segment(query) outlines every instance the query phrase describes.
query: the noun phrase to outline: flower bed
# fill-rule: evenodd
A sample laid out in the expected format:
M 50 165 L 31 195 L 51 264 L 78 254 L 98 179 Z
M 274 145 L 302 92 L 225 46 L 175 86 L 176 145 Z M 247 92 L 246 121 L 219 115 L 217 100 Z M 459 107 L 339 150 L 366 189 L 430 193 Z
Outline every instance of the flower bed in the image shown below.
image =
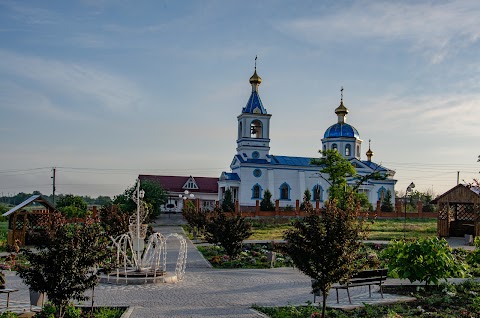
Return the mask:
M 216 246 L 198 246 L 197 248 L 212 265 L 215 268 L 270 268 L 271 264 L 268 260 L 267 254 L 272 251 L 276 253 L 276 260 L 273 265 L 276 267 L 291 267 L 293 264 L 290 257 L 282 253 L 279 248 L 279 244 L 274 244 L 269 243 L 267 244 L 245 244 L 242 251 L 238 257 L 234 259 L 230 259 L 224 252 L 223 248 Z
M 480 283 L 473 281 L 468 281 L 457 285 L 450 284 L 438 286 L 430 286 L 426 290 L 422 287 L 412 286 L 399 286 L 386 288 L 384 292 L 402 294 L 416 297 L 418 299 L 413 302 L 374 306 L 370 305 L 366 305 L 365 307 L 349 311 L 336 310 L 332 309 L 327 311 L 327 317 L 332 318 L 369 317 L 386 317 L 399 318 L 422 317 L 461 318 L 480 317 Z M 306 317 L 321 317 L 321 308 L 310 303 L 305 306 L 267 307 L 263 307 L 253 306 L 255 309 L 275 318 Z

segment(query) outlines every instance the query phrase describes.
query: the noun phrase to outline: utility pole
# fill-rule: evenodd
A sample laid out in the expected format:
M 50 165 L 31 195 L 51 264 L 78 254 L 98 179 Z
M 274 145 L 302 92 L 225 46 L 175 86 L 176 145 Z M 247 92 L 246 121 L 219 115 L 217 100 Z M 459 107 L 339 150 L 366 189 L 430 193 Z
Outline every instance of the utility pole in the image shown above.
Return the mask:
M 54 167 L 52 168 L 53 174 L 53 176 L 51 177 L 53 180 L 52 184 L 53 190 L 53 206 L 55 209 L 55 193 L 56 189 L 55 182 L 56 172 L 56 168 Z

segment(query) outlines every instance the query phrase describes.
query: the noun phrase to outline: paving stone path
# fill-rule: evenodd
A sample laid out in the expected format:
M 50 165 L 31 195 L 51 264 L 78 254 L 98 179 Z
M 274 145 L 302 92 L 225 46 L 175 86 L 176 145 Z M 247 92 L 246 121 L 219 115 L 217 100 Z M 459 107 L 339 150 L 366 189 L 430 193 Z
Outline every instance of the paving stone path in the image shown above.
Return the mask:
M 264 306 L 301 305 L 313 300 L 313 296 L 310 292 L 310 279 L 297 270 L 290 268 L 260 269 L 239 269 L 225 270 L 213 269 L 198 251 L 190 240 L 187 240 L 188 250 L 187 267 L 184 280 L 175 284 L 124 285 L 100 284 L 95 290 L 95 305 L 129 306 L 133 308 L 130 318 L 178 317 L 262 317 L 250 308 L 253 303 Z M 14 273 L 9 273 L 7 279 L 9 288 L 19 288 L 19 292 L 12 294 L 11 299 L 14 308 L 19 311 L 28 307 L 28 289 Z M 363 288 L 355 288 L 351 293 L 354 303 L 361 303 L 368 300 L 368 287 Z M 178 243 L 173 239 L 168 241 L 169 251 L 171 256 L 168 260 L 167 271 L 174 270 L 175 249 Z M 173 233 L 185 233 L 179 225 L 173 226 L 158 226 L 154 229 L 164 234 Z M 329 303 L 335 306 L 336 302 L 334 291 L 329 297 Z M 342 305 L 346 305 L 346 294 L 341 290 Z M 379 299 L 380 295 L 374 292 L 374 299 Z M 387 295 L 387 300 L 392 298 Z

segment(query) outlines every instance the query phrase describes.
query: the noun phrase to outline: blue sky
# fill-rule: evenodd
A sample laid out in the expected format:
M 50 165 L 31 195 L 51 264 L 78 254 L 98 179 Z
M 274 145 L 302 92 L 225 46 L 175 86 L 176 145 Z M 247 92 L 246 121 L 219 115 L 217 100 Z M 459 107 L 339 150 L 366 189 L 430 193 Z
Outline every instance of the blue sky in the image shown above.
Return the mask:
M 83 1 L 0 1 L 0 194 L 37 191 L 51 193 L 51 167 L 57 167 L 57 192 L 93 195 L 119 195 L 140 174 L 218 176 L 228 168 L 236 147 L 236 117 L 247 102 L 251 89 L 247 79 L 253 74 L 254 58 L 258 54 L 258 73 L 263 79 L 259 95 L 271 115 L 271 154 L 316 157 L 325 130 L 337 121 L 334 111 L 339 103 L 341 85 L 345 88 L 344 101 L 349 110 L 348 122 L 357 128 L 363 141 L 362 154 L 368 149 L 368 140 L 372 139 L 373 160 L 396 171 L 397 189 L 401 194 L 412 180 L 420 191 L 432 189 L 439 194 L 455 185 L 458 170 L 461 180 L 469 181 L 478 176 L 480 104 L 480 2 L 470 1 L 129 1 L 93 0 Z

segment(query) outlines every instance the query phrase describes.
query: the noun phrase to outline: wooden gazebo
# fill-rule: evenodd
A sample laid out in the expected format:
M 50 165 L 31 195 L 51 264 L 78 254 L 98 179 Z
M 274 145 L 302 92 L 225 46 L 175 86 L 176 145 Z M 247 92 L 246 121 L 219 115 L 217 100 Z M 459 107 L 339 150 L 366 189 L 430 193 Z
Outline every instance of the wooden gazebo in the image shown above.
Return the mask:
M 54 206 L 45 198 L 41 195 L 34 195 L 29 198 L 10 210 L 3 214 L 3 216 L 8 217 L 8 229 L 7 244 L 12 245 L 18 240 L 18 245 L 23 246 L 29 243 L 28 231 L 34 229 L 44 222 L 49 220 L 50 214 L 54 212 L 55 210 Z M 42 205 L 44 209 L 40 210 L 33 210 L 29 211 L 24 208 L 34 203 L 37 203 Z
M 439 237 L 459 236 L 463 236 L 466 234 L 475 236 L 480 235 L 480 188 L 462 184 L 459 184 L 431 201 L 435 204 L 438 204 L 438 210 L 437 233 Z

